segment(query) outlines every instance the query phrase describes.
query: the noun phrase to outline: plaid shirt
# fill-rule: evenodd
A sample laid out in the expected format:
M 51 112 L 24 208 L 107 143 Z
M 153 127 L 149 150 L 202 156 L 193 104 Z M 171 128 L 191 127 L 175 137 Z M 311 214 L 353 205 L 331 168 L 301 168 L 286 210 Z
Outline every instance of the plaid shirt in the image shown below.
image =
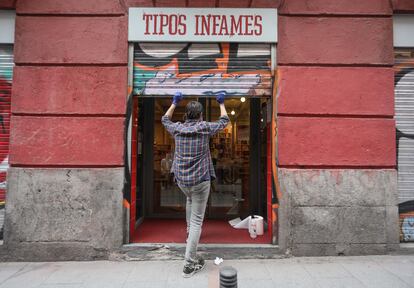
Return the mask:
M 171 171 L 173 173 L 178 184 L 182 186 L 193 186 L 207 180 L 211 180 L 216 178 L 211 158 L 209 144 L 209 138 L 226 127 L 230 119 L 226 116 L 221 116 L 217 122 L 210 122 L 195 120 L 187 120 L 183 123 L 171 121 L 168 116 L 164 115 L 161 120 L 166 129 L 175 139 L 175 149 L 174 158 Z

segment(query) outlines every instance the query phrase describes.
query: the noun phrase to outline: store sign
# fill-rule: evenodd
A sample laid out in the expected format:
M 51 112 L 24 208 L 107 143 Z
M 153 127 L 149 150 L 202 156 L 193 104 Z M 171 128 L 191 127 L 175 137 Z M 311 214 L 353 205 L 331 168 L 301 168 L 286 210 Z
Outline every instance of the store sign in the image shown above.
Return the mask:
M 267 43 L 277 42 L 277 9 L 244 9 L 222 8 L 129 8 L 129 32 L 128 39 L 132 42 L 151 42 L 158 41 L 167 42 L 171 41 L 176 42 L 269 42 Z

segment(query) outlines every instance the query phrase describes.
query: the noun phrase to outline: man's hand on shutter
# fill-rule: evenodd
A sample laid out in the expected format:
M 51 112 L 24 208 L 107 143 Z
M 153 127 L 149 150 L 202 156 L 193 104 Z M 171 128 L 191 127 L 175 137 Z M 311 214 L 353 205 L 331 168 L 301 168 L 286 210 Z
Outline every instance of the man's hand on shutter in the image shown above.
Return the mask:
M 182 93 L 178 91 L 178 92 L 175 93 L 173 97 L 173 102 L 171 103 L 177 106 L 180 101 L 181 101 L 183 97 Z
M 217 94 L 216 99 L 216 100 L 219 104 L 223 104 L 224 102 L 225 96 L 226 96 L 225 92 L 221 92 Z

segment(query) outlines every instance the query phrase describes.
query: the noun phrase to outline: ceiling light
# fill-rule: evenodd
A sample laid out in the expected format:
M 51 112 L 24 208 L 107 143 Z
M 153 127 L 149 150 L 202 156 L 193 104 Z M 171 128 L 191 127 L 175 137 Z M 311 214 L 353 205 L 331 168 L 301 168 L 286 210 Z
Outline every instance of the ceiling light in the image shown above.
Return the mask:
M 235 111 L 233 109 L 231 112 L 231 115 L 235 115 Z
M 240 100 L 241 102 L 245 102 L 246 100 L 246 98 L 245 97 L 241 97 Z

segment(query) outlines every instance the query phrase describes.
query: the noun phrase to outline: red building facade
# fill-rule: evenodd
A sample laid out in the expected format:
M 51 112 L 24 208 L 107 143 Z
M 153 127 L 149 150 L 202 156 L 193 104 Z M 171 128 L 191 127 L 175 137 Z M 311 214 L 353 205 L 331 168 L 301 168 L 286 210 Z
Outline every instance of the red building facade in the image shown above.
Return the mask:
M 399 238 L 394 107 L 394 90 L 393 13 L 414 13 L 414 4 L 410 1 L 291 0 L 279 1 L 256 0 L 244 1 L 207 0 L 199 1 L 126 0 L 122 1 L 106 0 L 83 1 L 67 0 L 20 0 L 16 1 L 1 1 L 0 8 L 17 10 L 14 55 L 15 64 L 12 91 L 10 151 L 4 244 L 11 259 L 74 259 L 102 257 L 125 242 L 125 208 L 131 204 L 123 199 L 125 176 L 125 123 L 128 101 L 128 7 L 191 7 L 278 8 L 277 75 L 272 99 L 274 107 L 274 145 L 278 148 L 274 155 L 273 184 L 278 198 L 272 205 L 274 227 L 273 239 L 282 251 L 300 255 L 336 255 L 375 254 L 398 250 Z

